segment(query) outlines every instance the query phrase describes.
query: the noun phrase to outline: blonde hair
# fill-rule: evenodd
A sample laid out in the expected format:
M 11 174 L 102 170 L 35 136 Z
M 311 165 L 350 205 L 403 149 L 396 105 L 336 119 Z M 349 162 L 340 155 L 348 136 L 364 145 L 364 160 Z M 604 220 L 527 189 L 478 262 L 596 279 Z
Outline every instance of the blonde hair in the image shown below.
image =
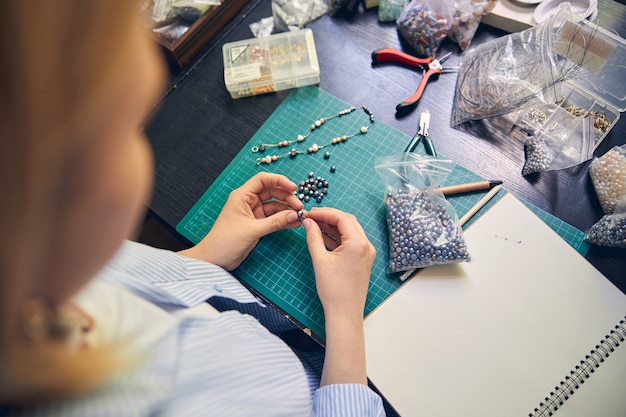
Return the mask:
M 140 2 L 124 0 L 85 1 L 81 0 L 3 0 L 0 4 L 0 152 L 0 188 L 3 194 L 0 210 L 0 364 L 0 403 L 23 403 L 81 392 L 101 382 L 120 365 L 113 348 L 91 349 L 72 352 L 55 342 L 30 343 L 19 329 L 18 314 L 21 304 L 32 295 L 46 273 L 41 259 L 54 242 L 52 230 L 55 215 L 70 198 L 68 183 L 76 173 L 72 171 L 72 161 L 80 156 L 81 147 L 93 132 L 98 112 L 98 99 L 116 72 L 122 71 L 121 51 L 133 25 L 140 24 Z

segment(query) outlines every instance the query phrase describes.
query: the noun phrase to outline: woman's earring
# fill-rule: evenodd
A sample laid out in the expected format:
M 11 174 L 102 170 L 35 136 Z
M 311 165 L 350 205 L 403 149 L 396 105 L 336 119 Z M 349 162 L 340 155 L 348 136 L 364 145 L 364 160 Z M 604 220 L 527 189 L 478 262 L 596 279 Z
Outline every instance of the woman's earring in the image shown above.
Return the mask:
M 73 344 L 83 339 L 85 334 L 91 330 L 94 324 L 92 319 L 82 309 L 70 302 L 58 306 L 54 306 L 46 300 L 42 298 L 33 298 L 26 301 L 22 306 L 20 317 L 23 331 L 28 338 L 35 342 L 40 342 L 47 339 L 59 341 Z
M 27 337 L 34 342 L 40 342 L 48 338 L 50 334 L 51 322 L 52 322 L 54 313 L 49 303 L 45 300 L 41 298 L 33 298 L 26 301 L 21 307 L 20 314 L 21 327 Z

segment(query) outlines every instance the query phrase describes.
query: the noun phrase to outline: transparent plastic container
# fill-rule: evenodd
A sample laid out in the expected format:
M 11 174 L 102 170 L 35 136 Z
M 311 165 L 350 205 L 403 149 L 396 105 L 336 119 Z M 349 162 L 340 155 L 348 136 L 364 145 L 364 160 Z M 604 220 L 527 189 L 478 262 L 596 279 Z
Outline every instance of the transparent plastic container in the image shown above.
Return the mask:
M 558 39 L 553 46 L 559 55 L 580 63 L 578 71 L 569 81 L 556 85 L 553 92 L 547 95 L 554 98 L 554 102 L 544 103 L 534 102 L 531 110 L 526 109 L 516 112 L 517 124 L 531 132 L 541 132 L 558 142 L 565 136 L 590 132 L 591 150 L 595 150 L 620 118 L 620 112 L 626 110 L 626 48 L 626 42 L 623 38 L 611 33 L 588 21 L 584 20 L 580 22 L 565 22 L 561 29 L 567 42 L 559 43 Z M 584 44 L 587 48 L 579 47 Z
M 277 34 L 266 37 L 256 38 L 223 44 L 224 77 L 226 86 L 232 98 L 240 98 L 284 90 L 319 83 L 319 76 L 320 72 L 313 35 L 311 29 L 303 29 L 296 31 Z

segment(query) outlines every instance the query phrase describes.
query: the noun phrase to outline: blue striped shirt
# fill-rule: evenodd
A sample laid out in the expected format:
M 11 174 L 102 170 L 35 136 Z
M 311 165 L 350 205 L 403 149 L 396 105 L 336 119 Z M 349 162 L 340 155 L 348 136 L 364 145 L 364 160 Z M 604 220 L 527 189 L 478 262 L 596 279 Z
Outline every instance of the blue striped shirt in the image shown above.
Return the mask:
M 115 257 L 77 297 L 77 302 L 96 319 L 98 332 L 94 331 L 92 344 L 128 337 L 128 353 L 138 358 L 135 365 L 115 377 L 96 390 L 78 399 L 62 400 L 43 407 L 24 410 L 18 415 L 39 416 L 347 416 L 385 416 L 384 408 L 380 397 L 366 386 L 358 384 L 337 384 L 318 388 L 324 352 L 296 352 L 275 335 L 294 326 L 273 308 L 263 304 L 234 278 L 220 267 L 170 252 L 126 241 Z M 215 300 L 216 308 L 206 302 Z

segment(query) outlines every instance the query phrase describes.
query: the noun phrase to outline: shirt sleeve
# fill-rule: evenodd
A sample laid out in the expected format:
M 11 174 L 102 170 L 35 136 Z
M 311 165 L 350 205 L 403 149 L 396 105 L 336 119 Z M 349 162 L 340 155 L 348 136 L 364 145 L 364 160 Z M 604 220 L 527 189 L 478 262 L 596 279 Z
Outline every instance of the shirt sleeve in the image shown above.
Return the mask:
M 333 416 L 352 417 L 384 417 L 385 413 L 382 400 L 375 392 L 365 385 L 361 384 L 333 384 L 319 388 L 314 394 L 312 410 L 312 416 L 317 417 L 329 417 Z
M 172 251 L 159 249 L 131 241 L 125 241 L 109 264 L 98 274 L 98 278 L 116 285 L 124 287 L 148 301 L 159 304 L 165 304 L 183 307 L 193 307 L 217 295 L 235 300 L 242 303 L 255 303 L 259 300 L 253 295 L 227 271 L 216 265 L 186 257 Z

